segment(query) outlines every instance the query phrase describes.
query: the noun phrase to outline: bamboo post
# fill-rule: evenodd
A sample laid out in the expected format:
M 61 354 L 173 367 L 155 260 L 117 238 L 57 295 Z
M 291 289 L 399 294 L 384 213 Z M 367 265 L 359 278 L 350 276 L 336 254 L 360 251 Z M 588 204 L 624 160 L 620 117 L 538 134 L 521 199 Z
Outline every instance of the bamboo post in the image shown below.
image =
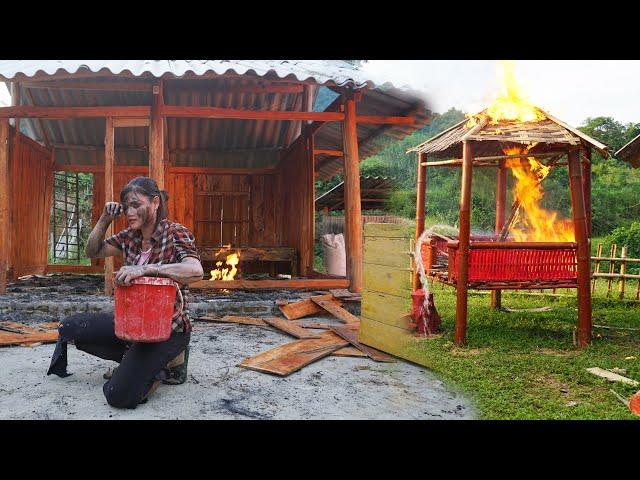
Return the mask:
M 585 148 L 583 151 L 587 161 L 583 161 L 582 166 L 583 186 L 587 224 L 587 235 L 590 240 L 592 236 L 592 216 L 591 181 L 591 148 Z
M 0 294 L 4 295 L 6 292 L 7 272 L 9 261 L 9 240 L 12 230 L 10 222 L 10 187 L 9 164 L 9 124 L 8 119 L 0 119 Z
M 619 298 L 622 299 L 624 298 L 625 283 L 626 261 L 625 261 L 627 254 L 627 247 L 623 245 L 621 252 L 620 270 L 619 293 Z
M 424 230 L 425 222 L 425 206 L 426 182 L 427 166 L 422 164 L 427 161 L 426 154 L 418 153 L 417 180 L 416 214 L 416 227 L 415 236 L 416 242 Z M 412 283 L 412 289 L 415 290 L 420 288 L 420 277 L 417 269 L 414 265 L 414 273 Z
M 104 171 L 105 189 L 105 202 L 113 201 L 114 197 L 113 175 L 114 159 L 114 134 L 113 119 L 107 116 L 106 121 L 105 146 L 105 167 Z M 112 295 L 113 289 L 114 256 L 105 257 L 105 295 Z M 113 221 L 108 228 L 106 233 L 107 237 L 113 235 Z
M 611 275 L 608 279 L 608 284 L 606 297 L 610 299 L 612 287 L 612 279 Z M 617 249 L 617 245 L 616 244 L 612 244 L 610 252 L 610 258 L 616 258 Z M 615 271 L 615 260 L 610 260 L 609 269 L 609 274 L 613 274 Z
M 161 116 L 161 112 L 163 105 L 163 84 L 161 79 L 158 84 L 153 86 L 153 99 L 151 108 L 151 112 L 149 136 L 149 176 L 156 181 L 159 189 L 165 189 L 165 168 L 164 164 L 165 160 L 164 155 L 165 149 L 164 145 L 165 143 L 164 126 L 165 118 Z
M 344 106 L 343 139 L 345 180 L 344 178 L 345 232 L 347 265 L 346 271 L 349 282 L 349 291 L 360 294 L 362 286 L 362 234 L 361 202 L 358 143 L 356 125 L 356 104 L 354 92 L 350 92 L 346 97 Z
M 596 260 L 594 272 L 595 274 L 600 273 L 601 260 L 597 259 L 599 260 Z M 595 293 L 596 288 L 597 276 L 594 276 L 592 283 L 592 294 Z M 597 249 L 597 258 L 601 257 L 602 251 L 602 247 L 603 247 L 602 243 L 599 243 Z
M 456 298 L 455 343 L 463 346 L 466 342 L 468 291 L 468 267 L 470 239 L 471 202 L 472 170 L 473 154 L 471 144 L 465 139 L 463 146 L 462 183 L 460 205 L 460 224 L 457 271 Z
M 590 273 L 590 254 L 585 207 L 584 190 L 580 160 L 580 152 L 577 148 L 569 151 L 568 159 L 571 193 L 572 208 L 574 229 L 577 246 L 578 313 L 577 344 L 581 347 L 588 345 L 591 340 L 592 327 L 591 308 Z
M 499 236 L 505 224 L 505 211 L 507 187 L 507 172 L 504 160 L 501 160 L 497 172 L 496 195 L 496 211 L 495 234 Z M 501 308 L 501 290 L 493 290 L 491 293 L 491 309 L 497 310 Z

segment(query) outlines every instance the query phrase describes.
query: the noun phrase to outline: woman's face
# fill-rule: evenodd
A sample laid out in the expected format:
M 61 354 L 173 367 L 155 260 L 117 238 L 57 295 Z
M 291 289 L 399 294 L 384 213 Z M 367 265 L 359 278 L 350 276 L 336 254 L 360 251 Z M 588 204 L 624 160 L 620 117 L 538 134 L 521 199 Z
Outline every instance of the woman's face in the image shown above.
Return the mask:
M 147 225 L 154 225 L 155 223 L 157 209 L 159 205 L 159 198 L 155 197 L 151 200 L 144 195 L 137 192 L 130 192 L 125 197 L 123 205 L 125 215 L 128 225 L 132 229 L 140 229 Z

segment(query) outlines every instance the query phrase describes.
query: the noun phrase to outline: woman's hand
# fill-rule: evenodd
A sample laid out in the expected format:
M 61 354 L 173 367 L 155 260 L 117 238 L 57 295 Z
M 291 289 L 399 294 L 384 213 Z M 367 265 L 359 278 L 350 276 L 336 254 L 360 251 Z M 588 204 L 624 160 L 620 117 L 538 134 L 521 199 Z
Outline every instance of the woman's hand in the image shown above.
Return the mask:
M 134 279 L 144 276 L 145 270 L 143 266 L 123 266 L 117 273 L 115 279 L 117 285 L 122 285 L 129 286 Z
M 123 208 L 121 204 L 117 202 L 107 202 L 104 207 L 103 211 L 102 216 L 110 221 L 112 221 L 121 214 L 123 213 Z

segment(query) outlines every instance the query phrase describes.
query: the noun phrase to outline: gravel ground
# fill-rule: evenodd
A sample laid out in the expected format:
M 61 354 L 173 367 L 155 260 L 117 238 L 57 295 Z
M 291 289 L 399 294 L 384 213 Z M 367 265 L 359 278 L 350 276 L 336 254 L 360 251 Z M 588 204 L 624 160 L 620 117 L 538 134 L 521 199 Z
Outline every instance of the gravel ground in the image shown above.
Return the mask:
M 121 410 L 110 407 L 102 395 L 103 374 L 117 363 L 94 357 L 69 346 L 69 372 L 74 374 L 66 378 L 45 375 L 55 345 L 0 348 L 0 419 L 365 419 L 474 419 L 473 407 L 458 393 L 445 386 L 434 374 L 416 365 L 401 361 L 394 363 L 378 363 L 366 358 L 328 356 L 284 378 L 237 367 L 242 359 L 295 339 L 265 327 L 230 324 L 195 322 L 192 334 L 188 382 L 177 386 L 161 385 L 146 403 L 133 410 Z

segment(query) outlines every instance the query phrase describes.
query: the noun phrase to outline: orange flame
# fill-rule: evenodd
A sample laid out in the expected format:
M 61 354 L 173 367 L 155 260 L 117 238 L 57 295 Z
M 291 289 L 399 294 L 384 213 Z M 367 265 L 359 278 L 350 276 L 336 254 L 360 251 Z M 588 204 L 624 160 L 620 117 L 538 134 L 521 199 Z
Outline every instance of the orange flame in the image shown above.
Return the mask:
M 516 78 L 514 70 L 514 62 L 510 61 L 503 61 L 498 63 L 498 75 L 500 82 L 501 89 L 496 99 L 493 104 L 480 114 L 469 116 L 469 120 L 466 124 L 467 129 L 477 125 L 481 117 L 488 117 L 489 123 L 496 124 L 502 121 L 527 122 L 536 122 L 544 119 L 545 117 L 538 109 L 527 100 L 522 88 Z
M 223 266 L 223 262 L 221 261 L 216 262 L 217 269 L 211 270 L 211 276 L 210 281 L 218 280 L 229 281 L 233 280 L 238 270 L 236 266 L 238 265 L 240 258 L 239 252 L 231 254 L 226 257 L 226 268 L 220 268 Z
M 527 157 L 527 159 L 519 158 L 506 159 L 506 166 L 510 168 L 516 180 L 513 192 L 514 197 L 519 201 L 523 214 L 517 220 L 522 224 L 522 228 L 512 228 L 511 232 L 517 241 L 540 241 L 575 242 L 573 225 L 571 220 L 558 218 L 558 212 L 550 211 L 541 208 L 539 204 L 544 194 L 540 183 L 549 173 L 550 167 L 543 165 L 532 157 Z M 515 147 L 504 148 L 504 154 L 509 155 L 527 153 L 531 147 Z

